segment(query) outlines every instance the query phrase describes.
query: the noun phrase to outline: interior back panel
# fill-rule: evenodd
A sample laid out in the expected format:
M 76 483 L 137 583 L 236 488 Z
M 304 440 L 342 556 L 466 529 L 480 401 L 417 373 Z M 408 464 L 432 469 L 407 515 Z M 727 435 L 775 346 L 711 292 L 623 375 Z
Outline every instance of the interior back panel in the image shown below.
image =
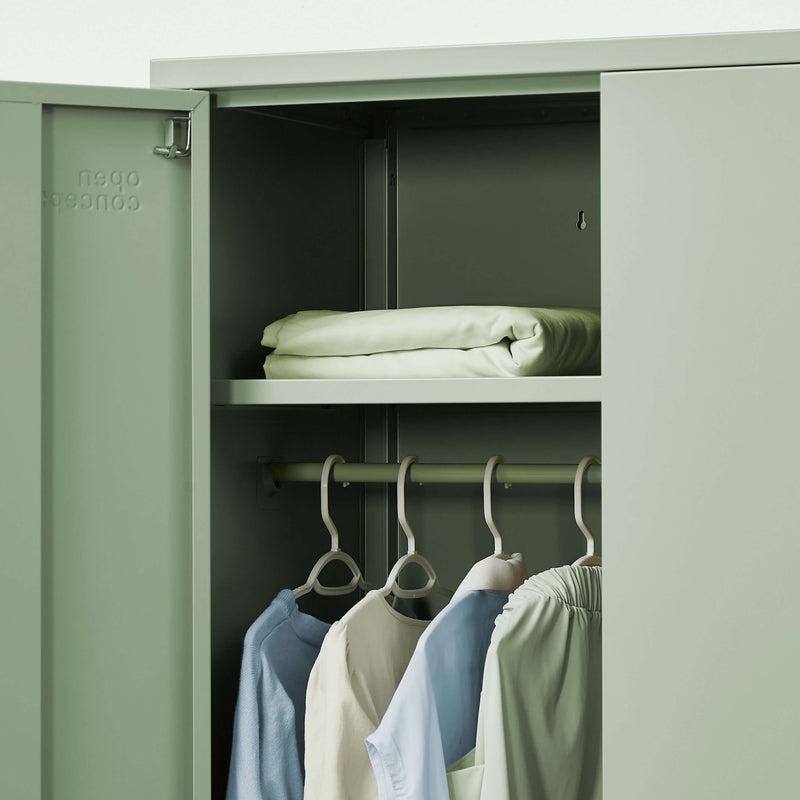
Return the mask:
M 211 281 L 212 351 L 211 378 L 264 378 L 262 366 L 267 351 L 260 346 L 262 330 L 269 322 L 302 309 L 359 310 L 361 301 L 361 177 L 361 139 L 349 129 L 326 129 L 246 112 L 228 110 L 214 115 L 212 141 L 212 270 Z
M 399 307 L 467 304 L 600 306 L 600 219 L 599 124 L 595 122 L 528 124 L 458 129 L 453 127 L 399 128 L 397 138 L 397 278 Z M 581 211 L 586 228 L 578 228 Z

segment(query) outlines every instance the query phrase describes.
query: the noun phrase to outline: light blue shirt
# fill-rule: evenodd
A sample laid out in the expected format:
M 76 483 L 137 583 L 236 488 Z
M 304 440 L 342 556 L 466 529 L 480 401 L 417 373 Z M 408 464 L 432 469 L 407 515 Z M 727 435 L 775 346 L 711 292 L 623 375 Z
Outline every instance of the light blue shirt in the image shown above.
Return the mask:
M 330 625 L 299 611 L 292 590 L 282 590 L 248 630 L 245 637 L 234 726 L 233 743 L 226 800 L 302 800 L 304 787 L 304 740 L 305 698 L 309 675 Z
M 485 659 L 495 621 L 508 599 L 508 593 L 491 591 L 470 591 L 457 596 L 434 620 L 420 638 L 407 669 L 377 730 L 365 740 L 378 787 L 379 800 L 399 799 L 418 800 L 449 800 L 446 767 L 462 757 L 475 746 L 479 705 Z

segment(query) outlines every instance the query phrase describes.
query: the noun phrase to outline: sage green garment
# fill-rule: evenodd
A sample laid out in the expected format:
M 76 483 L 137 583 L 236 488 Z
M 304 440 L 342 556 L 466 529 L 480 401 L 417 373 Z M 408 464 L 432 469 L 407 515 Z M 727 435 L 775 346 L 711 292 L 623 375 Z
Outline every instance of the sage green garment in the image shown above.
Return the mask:
M 496 621 L 485 665 L 475 748 L 448 769 L 448 784 L 451 800 L 602 800 L 601 697 L 601 568 L 564 566 L 531 577 L 514 592 Z
M 600 314 L 598 309 L 564 308 L 533 308 L 498 306 L 444 306 L 356 312 L 301 311 L 270 324 L 264 331 L 261 344 L 274 349 L 263 364 L 267 378 L 471 377 L 504 377 L 546 375 L 584 375 L 600 373 Z

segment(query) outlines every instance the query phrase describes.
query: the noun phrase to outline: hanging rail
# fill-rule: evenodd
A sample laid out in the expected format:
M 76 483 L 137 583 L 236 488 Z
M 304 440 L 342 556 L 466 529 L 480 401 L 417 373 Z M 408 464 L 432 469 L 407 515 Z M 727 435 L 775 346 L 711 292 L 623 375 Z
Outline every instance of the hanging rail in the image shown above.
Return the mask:
M 501 484 L 573 484 L 577 466 L 568 464 L 499 464 L 495 470 L 494 481 Z M 452 464 L 414 463 L 409 472 L 409 479 L 416 483 L 483 483 L 486 464 Z M 331 474 L 331 480 L 342 483 L 396 483 L 399 469 L 399 464 L 369 463 L 336 463 Z M 272 478 L 276 483 L 291 482 L 321 482 L 322 463 L 302 463 L 272 462 L 263 465 L 272 473 Z M 585 481 L 594 484 L 601 484 L 601 466 L 593 465 L 587 471 Z

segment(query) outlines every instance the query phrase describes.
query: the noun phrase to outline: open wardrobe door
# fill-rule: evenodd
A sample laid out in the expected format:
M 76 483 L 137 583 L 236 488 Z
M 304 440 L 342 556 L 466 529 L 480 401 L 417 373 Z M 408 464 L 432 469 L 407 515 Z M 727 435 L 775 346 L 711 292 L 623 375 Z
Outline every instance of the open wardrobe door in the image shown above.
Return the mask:
M 800 545 L 797 530 L 798 375 L 797 371 L 800 228 L 795 222 L 800 159 L 798 148 L 800 65 L 604 74 L 601 87 L 603 186 L 603 521 L 605 565 L 603 654 L 604 790 L 607 798 L 789 797 L 797 793 L 796 753 L 800 698 L 797 686 L 799 596 L 795 588 Z
M 2 320 L 0 426 L 0 500 L 3 554 L 0 564 L 0 618 L 4 639 L 0 765 L 4 796 L 55 800 L 193 796 L 195 695 L 208 696 L 201 677 L 193 674 L 193 648 L 203 646 L 195 635 L 194 615 L 207 613 L 202 581 L 193 588 L 192 561 L 208 559 L 203 547 L 207 522 L 207 465 L 194 454 L 207 453 L 208 403 L 192 403 L 208 395 L 207 346 L 200 321 L 207 305 L 207 93 L 0 83 L 0 242 L 0 316 Z

